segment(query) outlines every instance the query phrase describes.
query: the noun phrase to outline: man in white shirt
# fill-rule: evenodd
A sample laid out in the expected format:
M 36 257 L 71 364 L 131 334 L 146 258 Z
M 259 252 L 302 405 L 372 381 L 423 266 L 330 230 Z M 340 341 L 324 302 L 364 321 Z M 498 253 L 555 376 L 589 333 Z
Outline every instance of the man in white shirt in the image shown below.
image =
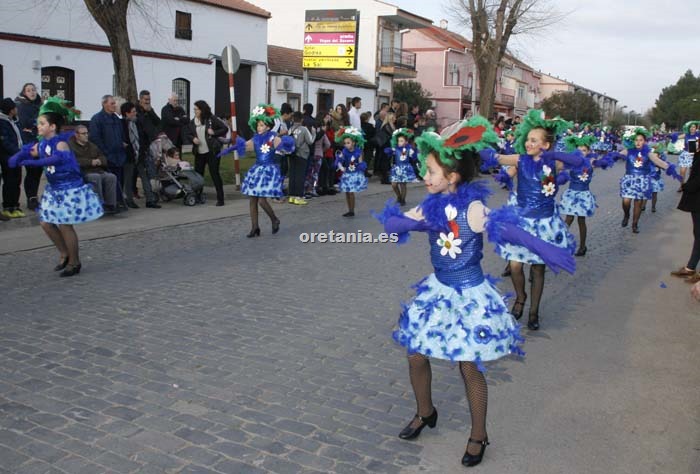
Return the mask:
M 348 112 L 350 124 L 351 126 L 361 130 L 360 108 L 361 108 L 361 97 L 354 97 L 351 102 L 351 106 Z

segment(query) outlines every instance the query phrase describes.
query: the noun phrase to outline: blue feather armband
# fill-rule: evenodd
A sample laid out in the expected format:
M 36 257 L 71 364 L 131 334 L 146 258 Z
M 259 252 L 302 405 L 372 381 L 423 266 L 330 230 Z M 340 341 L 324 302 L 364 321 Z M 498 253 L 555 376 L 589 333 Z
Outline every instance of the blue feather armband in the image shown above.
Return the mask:
M 16 154 L 9 158 L 8 163 L 9 168 L 15 168 L 22 165 L 23 162 L 33 159 L 31 155 L 31 150 L 34 146 L 34 142 L 29 144 L 25 145 Z
M 498 174 L 494 175 L 494 180 L 498 183 L 503 185 L 510 191 L 512 191 L 514 183 L 511 177 L 505 170 L 501 169 Z
M 294 152 L 296 147 L 294 137 L 287 135 L 279 137 L 281 141 L 280 145 L 276 148 L 279 150 L 286 153 L 290 153 Z
M 669 163 L 668 167 L 666 170 L 666 174 L 677 180 L 681 182 L 683 181 L 683 177 L 679 175 L 674 164 L 670 163 Z
M 499 166 L 498 157 L 498 153 L 494 149 L 490 148 L 485 148 L 479 152 L 482 161 L 480 169 L 485 172 L 492 168 Z

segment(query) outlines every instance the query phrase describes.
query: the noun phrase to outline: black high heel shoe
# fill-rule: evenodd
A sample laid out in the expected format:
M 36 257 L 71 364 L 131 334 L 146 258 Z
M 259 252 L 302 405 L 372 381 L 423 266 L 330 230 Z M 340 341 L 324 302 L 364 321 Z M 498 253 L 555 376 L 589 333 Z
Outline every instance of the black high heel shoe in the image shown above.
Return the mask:
M 640 232 L 639 229 L 638 224 L 633 224 L 632 227 L 632 232 L 636 234 L 638 234 Z
M 627 227 L 627 226 L 629 222 L 629 216 L 625 216 L 622 221 L 621 224 L 622 227 Z
M 68 262 L 69 260 L 67 256 L 66 258 L 61 260 L 59 264 L 54 267 L 54 271 L 60 271 L 64 269 L 68 264 Z
M 574 255 L 578 257 L 583 256 L 585 256 L 587 251 L 587 247 L 585 245 L 584 247 L 578 250 Z
M 81 264 L 79 263 L 75 265 L 66 265 L 66 268 L 61 272 L 59 276 L 62 277 L 70 277 L 80 273 L 81 268 Z
M 534 331 L 539 330 L 540 327 L 539 322 L 539 318 L 538 314 L 533 315 L 529 315 L 528 321 L 527 325 L 529 329 Z
M 511 310 L 511 313 L 516 320 L 519 320 L 522 316 L 524 308 L 524 306 L 527 300 L 527 295 L 525 295 L 525 297 L 523 301 L 515 301 Z M 520 306 L 520 309 L 517 313 L 515 310 L 516 306 Z
M 279 219 L 275 219 L 272 223 L 272 234 L 276 234 L 279 230 L 280 226 L 280 221 Z
M 475 440 L 469 437 L 468 443 L 476 444 L 481 445 L 480 452 L 475 455 L 469 454 L 468 450 L 465 450 L 465 454 L 462 458 L 462 465 L 468 467 L 472 467 L 478 465 L 482 460 L 487 445 L 489 445 L 488 438 L 484 440 Z
M 258 228 L 254 228 L 256 229 L 252 229 L 246 236 L 248 238 L 256 237 L 260 236 L 260 229 Z
M 406 440 L 414 439 L 418 437 L 425 426 L 431 427 L 431 429 L 435 427 L 437 422 L 438 416 L 437 410 L 433 406 L 433 413 L 427 417 L 423 417 L 416 414 L 416 417 L 420 418 L 421 424 L 417 427 L 412 427 L 413 420 L 398 434 L 399 438 Z

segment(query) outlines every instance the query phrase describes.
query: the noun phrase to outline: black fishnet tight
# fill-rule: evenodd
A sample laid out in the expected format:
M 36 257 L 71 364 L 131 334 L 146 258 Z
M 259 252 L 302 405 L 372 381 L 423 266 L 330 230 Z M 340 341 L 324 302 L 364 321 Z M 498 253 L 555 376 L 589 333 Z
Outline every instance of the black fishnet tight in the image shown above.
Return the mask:
M 579 230 L 579 249 L 581 250 L 585 248 L 586 246 L 587 233 L 587 229 L 586 218 L 582 216 L 578 216 L 577 219 Z M 574 216 L 570 215 L 566 215 L 565 222 L 568 228 L 573 222 Z
M 532 280 L 531 287 L 531 299 L 529 315 L 529 320 L 531 321 L 538 316 L 540 303 L 543 292 L 545 277 L 545 264 L 532 264 L 531 269 Z
M 413 354 L 408 356 L 409 368 L 409 375 L 417 406 L 417 415 L 424 417 L 429 417 L 433 412 L 434 408 L 432 403 L 431 390 L 432 373 L 430 363 L 427 357 L 421 354 Z M 420 426 L 421 420 L 416 416 L 411 424 L 414 428 Z
M 257 197 L 251 196 L 249 203 L 249 209 L 250 213 L 252 230 L 256 230 L 259 226 L 258 211 L 258 203 L 267 215 L 268 215 L 272 222 L 274 222 L 277 220 L 273 210 L 270 204 L 266 198 L 262 197 Z

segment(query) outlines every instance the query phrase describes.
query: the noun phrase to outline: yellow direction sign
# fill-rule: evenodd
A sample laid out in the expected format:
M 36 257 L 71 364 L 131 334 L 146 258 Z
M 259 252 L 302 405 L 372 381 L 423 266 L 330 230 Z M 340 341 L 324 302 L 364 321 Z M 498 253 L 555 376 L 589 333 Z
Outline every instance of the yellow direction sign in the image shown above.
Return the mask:
M 357 27 L 357 21 L 306 21 L 304 31 L 305 33 L 322 32 L 355 32 Z
M 355 45 L 349 45 L 345 46 L 339 45 L 304 45 L 303 57 L 315 57 L 319 56 L 324 57 L 343 56 L 354 57 L 355 53 Z
M 341 57 L 303 57 L 303 68 L 324 69 L 355 69 L 355 57 L 349 57 L 345 58 Z

